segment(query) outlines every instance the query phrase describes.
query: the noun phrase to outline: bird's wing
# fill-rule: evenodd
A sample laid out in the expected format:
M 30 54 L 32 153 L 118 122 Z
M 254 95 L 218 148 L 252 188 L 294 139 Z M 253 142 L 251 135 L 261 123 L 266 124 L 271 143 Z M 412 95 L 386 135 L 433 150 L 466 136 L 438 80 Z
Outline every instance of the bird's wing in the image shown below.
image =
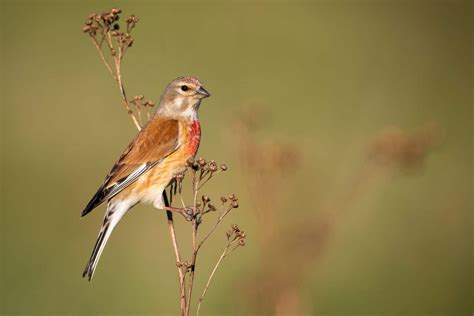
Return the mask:
M 153 118 L 140 132 L 122 154 L 109 173 L 101 186 L 83 211 L 82 216 L 87 214 L 100 204 L 116 195 L 135 181 L 142 175 L 178 149 L 180 145 L 179 138 L 179 123 L 177 120 L 161 118 Z

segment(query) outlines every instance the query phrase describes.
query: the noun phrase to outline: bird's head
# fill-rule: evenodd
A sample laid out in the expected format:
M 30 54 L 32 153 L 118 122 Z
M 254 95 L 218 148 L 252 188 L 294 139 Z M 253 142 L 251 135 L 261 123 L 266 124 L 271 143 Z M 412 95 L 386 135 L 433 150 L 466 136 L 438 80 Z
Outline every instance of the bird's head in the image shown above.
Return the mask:
M 202 99 L 210 96 L 209 92 L 204 88 L 202 84 L 198 79 L 191 77 L 179 77 L 171 82 L 166 88 L 161 98 L 159 106 L 157 110 L 157 114 L 165 115 L 175 117 L 188 117 L 193 118 L 197 117 L 197 112 Z

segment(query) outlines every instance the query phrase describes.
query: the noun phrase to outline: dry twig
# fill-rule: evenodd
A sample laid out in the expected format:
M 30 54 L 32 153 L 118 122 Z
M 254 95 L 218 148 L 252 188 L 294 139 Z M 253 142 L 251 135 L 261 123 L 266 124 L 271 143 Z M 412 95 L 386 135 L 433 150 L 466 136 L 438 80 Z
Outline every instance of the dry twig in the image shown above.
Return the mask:
M 246 236 L 243 231 L 242 232 L 236 224 L 231 225 L 231 230 L 226 233 L 227 235 L 228 242 L 221 255 L 215 265 L 209 277 L 205 287 L 199 299 L 196 314 L 198 316 L 200 312 L 201 305 L 208 290 L 211 282 L 215 274 L 223 259 L 239 247 L 245 245 L 245 238 Z
M 92 42 L 96 48 L 99 54 L 101 59 L 108 71 L 116 82 L 119 88 L 122 99 L 122 103 L 129 116 L 138 130 L 141 130 L 140 118 L 137 118 L 137 114 L 132 109 L 127 98 L 123 82 L 121 68 L 123 58 L 128 48 L 131 47 L 134 41 L 130 33 L 137 23 L 139 19 L 132 15 L 126 18 L 126 31 L 121 33 L 119 21 L 122 10 L 114 8 L 109 11 L 101 14 L 93 14 L 89 15 L 82 30 L 84 33 L 88 34 Z M 104 42 L 113 60 L 113 69 L 107 58 L 103 48 Z

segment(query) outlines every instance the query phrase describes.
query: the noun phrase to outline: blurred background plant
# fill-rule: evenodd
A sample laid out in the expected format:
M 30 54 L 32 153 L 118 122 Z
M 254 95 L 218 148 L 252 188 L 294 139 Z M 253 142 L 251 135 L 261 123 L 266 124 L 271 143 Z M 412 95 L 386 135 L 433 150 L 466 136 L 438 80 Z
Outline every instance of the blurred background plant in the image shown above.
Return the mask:
M 225 178 L 216 177 L 206 194 L 212 197 L 233 191 L 239 192 L 239 202 L 255 212 L 234 212 L 234 219 L 254 241 L 243 252 L 235 253 L 213 280 L 201 310 L 201 315 L 282 315 L 294 313 L 314 315 L 463 315 L 472 313 L 472 91 L 473 3 L 468 1 L 419 1 L 346 2 L 342 1 L 213 3 L 119 1 L 113 4 L 140 17 L 140 32 L 132 32 L 135 42 L 121 70 L 126 78 L 126 90 L 157 101 L 167 82 L 180 75 L 195 75 L 205 83 L 212 95 L 200 110 L 204 136 L 199 154 L 235 166 Z M 84 236 L 95 236 L 101 214 L 80 224 L 78 214 L 92 192 L 91 183 L 97 183 L 137 131 L 118 109 L 117 87 L 111 85 L 101 61 L 91 51 L 91 45 L 77 29 L 91 10 L 111 7 L 109 2 L 28 2 L 2 1 L 2 92 L 2 242 L 1 313 L 7 315 L 158 315 L 176 315 L 177 269 L 170 264 L 172 248 L 163 214 L 140 206 L 115 231 L 101 264 L 108 267 L 97 274 L 92 287 L 80 278 L 85 253 L 90 251 Z M 202 277 L 196 276 L 196 288 L 203 289 L 225 244 L 214 237 L 202 251 Z M 176 223 L 177 235 L 187 237 L 187 223 Z M 214 234 L 224 236 L 229 226 L 221 225 Z M 212 223 L 202 222 L 202 231 L 212 228 Z M 192 251 L 183 241 L 183 252 Z
M 379 177 L 387 176 L 397 170 L 410 171 L 420 168 L 433 146 L 440 141 L 439 131 L 433 126 L 417 130 L 411 134 L 406 133 L 397 128 L 388 128 L 378 133 L 368 145 L 367 160 L 361 160 L 351 174 L 345 176 L 342 180 L 343 185 L 338 186 L 334 196 L 327 199 L 315 200 L 302 196 L 300 174 L 306 171 L 303 161 L 305 149 L 299 145 L 270 139 L 263 142 L 256 141 L 256 134 L 263 128 L 262 123 L 271 114 L 257 111 L 258 105 L 243 109 L 236 123 L 234 135 L 237 135 L 236 149 L 241 162 L 249 193 L 257 211 L 255 215 L 258 223 L 262 259 L 256 272 L 242 284 L 242 292 L 254 311 L 263 315 L 309 315 L 312 302 L 302 302 L 302 290 L 309 288 L 308 280 L 313 270 L 304 267 L 316 267 L 332 233 L 340 222 L 344 220 L 344 212 L 349 210 L 361 199 L 375 190 L 383 190 L 386 182 L 380 181 Z M 311 208 L 320 214 L 308 213 L 298 214 L 298 210 L 306 208 L 307 203 L 311 203 Z

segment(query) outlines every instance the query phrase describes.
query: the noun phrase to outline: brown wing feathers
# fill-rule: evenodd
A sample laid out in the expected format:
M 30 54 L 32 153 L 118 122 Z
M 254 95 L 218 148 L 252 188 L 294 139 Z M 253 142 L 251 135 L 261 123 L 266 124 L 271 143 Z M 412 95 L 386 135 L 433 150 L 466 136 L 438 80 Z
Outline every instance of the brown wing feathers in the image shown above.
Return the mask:
M 105 201 L 116 195 L 135 181 L 140 176 L 152 168 L 163 159 L 175 151 L 179 146 L 179 122 L 176 120 L 155 117 L 144 127 L 122 154 L 105 179 L 104 182 L 82 212 L 82 216 L 84 216 Z

